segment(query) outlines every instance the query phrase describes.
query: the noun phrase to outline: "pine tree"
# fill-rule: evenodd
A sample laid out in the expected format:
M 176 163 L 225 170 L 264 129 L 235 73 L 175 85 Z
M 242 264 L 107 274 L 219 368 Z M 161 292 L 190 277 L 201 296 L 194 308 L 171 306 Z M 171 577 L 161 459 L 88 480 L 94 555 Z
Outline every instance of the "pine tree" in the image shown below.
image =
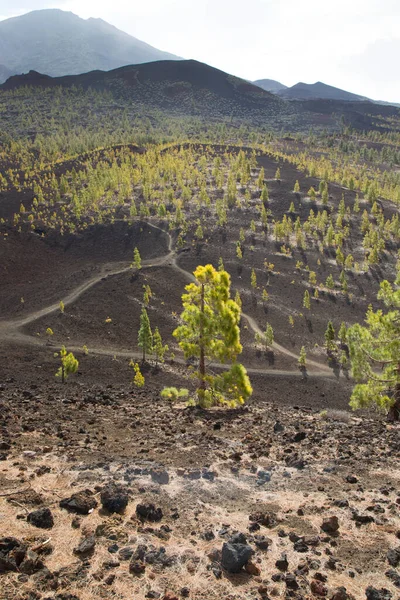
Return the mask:
M 57 377 L 61 378 L 62 383 L 65 383 L 69 376 L 69 375 L 77 372 L 79 366 L 79 362 L 74 356 L 72 352 L 68 352 L 63 345 L 59 353 L 55 353 L 55 357 L 59 356 L 61 361 L 61 365 L 55 375 Z
M 133 369 L 134 371 L 134 375 L 133 382 L 135 386 L 140 388 L 144 386 L 145 382 L 145 379 L 141 372 L 140 367 L 138 363 L 131 360 L 130 365 Z
M 294 187 L 294 191 L 295 193 L 299 193 L 300 191 L 300 186 L 298 180 L 296 180 Z
M 280 168 L 278 167 L 275 174 L 275 178 L 276 180 L 280 180 L 281 179 L 281 175 Z
M 310 301 L 310 296 L 308 291 L 307 289 L 304 293 L 303 302 L 303 307 L 309 310 L 310 310 L 311 306 Z
M 256 289 L 257 285 L 257 278 L 256 273 L 254 269 L 254 267 L 251 272 L 251 285 L 253 289 Z
M 306 366 L 306 353 L 305 346 L 302 346 L 301 348 L 299 357 L 298 362 L 298 366 L 301 368 L 305 368 Z
M 231 406 L 242 405 L 252 392 L 252 388 L 246 370 L 236 359 L 241 352 L 239 323 L 240 319 L 240 309 L 237 303 L 230 298 L 230 275 L 225 271 L 218 271 L 211 265 L 197 267 L 194 273 L 196 282 L 185 286 L 186 293 L 182 295 L 183 309 L 181 316 L 182 324 L 172 333 L 177 339 L 186 359 L 194 357 L 198 359 L 198 368 L 196 374 L 198 378 L 197 400 L 202 408 L 222 403 Z M 217 376 L 207 372 L 206 364 L 207 360 L 222 362 L 232 361 L 230 368 Z
M 274 341 L 274 332 L 272 326 L 268 323 L 267 322 L 266 327 L 265 333 L 264 335 L 266 348 L 268 349 L 269 347 L 273 345 Z
M 141 268 L 141 256 L 139 251 L 137 247 L 135 247 L 133 255 L 133 266 L 138 270 L 142 269 Z
M 269 195 L 268 188 L 265 184 L 262 189 L 261 195 L 261 199 L 264 204 L 268 202 L 269 198 Z
M 325 339 L 325 344 L 328 351 L 328 352 L 334 350 L 335 348 L 334 339 L 335 341 L 335 331 L 333 325 L 331 321 L 329 321 L 327 325 L 327 328 L 324 335 Z
M 146 308 L 149 306 L 151 298 L 152 298 L 152 291 L 149 285 L 147 284 L 142 286 L 144 291 L 143 296 L 143 303 Z
M 144 307 L 141 312 L 140 319 L 140 325 L 138 335 L 138 345 L 142 350 L 143 354 L 142 361 L 145 362 L 147 353 L 151 353 L 153 349 L 153 338 L 151 329 L 150 322 L 147 311 Z
M 367 407 L 374 404 L 386 412 L 391 420 L 400 420 L 400 269 L 394 285 L 385 280 L 380 285 L 378 299 L 383 301 L 387 310 L 380 309 L 376 311 L 369 307 L 365 318 L 366 326 L 356 324 L 349 328 L 347 332 L 353 378 L 359 383 L 355 386 L 351 397 L 350 406 L 354 409 Z
M 345 322 L 342 322 L 339 329 L 338 333 L 338 337 L 339 341 L 343 344 L 346 344 L 347 342 L 347 328 Z
M 168 345 L 164 345 L 158 327 L 156 327 L 153 336 L 153 351 L 154 353 L 156 366 L 158 366 L 158 362 L 163 362 L 165 353 L 168 352 Z
M 326 282 L 326 287 L 330 289 L 333 289 L 334 287 L 334 280 L 332 274 L 331 274 L 327 277 Z

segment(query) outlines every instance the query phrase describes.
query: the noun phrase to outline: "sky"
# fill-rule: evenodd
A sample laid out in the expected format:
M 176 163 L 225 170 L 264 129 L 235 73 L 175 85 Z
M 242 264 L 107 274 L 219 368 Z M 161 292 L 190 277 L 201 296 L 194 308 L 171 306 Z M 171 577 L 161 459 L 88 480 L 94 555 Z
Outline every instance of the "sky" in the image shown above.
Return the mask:
M 301 81 L 308 83 L 320 81 L 375 99 L 400 103 L 400 0 L 394 0 L 282 0 L 144 0 L 0 0 L 0 19 L 16 16 L 36 9 L 55 8 L 72 11 L 83 18 L 99 17 L 132 35 L 158 48 L 186 58 L 196 59 L 235 75 L 252 80 L 268 78 L 277 80 L 289 86 Z

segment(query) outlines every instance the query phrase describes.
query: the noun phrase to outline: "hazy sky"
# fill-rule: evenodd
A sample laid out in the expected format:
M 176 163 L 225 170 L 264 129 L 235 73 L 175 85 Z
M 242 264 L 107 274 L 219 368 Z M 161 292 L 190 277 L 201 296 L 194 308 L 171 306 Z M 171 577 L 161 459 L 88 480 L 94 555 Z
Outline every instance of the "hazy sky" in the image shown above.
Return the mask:
M 154 46 L 186 58 L 194 58 L 241 77 L 254 80 L 264 78 L 276 79 L 289 86 L 301 80 L 311 84 L 319 80 L 372 98 L 400 102 L 400 0 L 277 0 L 111 0 L 0 0 L 0 19 L 42 8 L 60 8 L 71 11 L 84 18 L 100 17 L 125 31 Z

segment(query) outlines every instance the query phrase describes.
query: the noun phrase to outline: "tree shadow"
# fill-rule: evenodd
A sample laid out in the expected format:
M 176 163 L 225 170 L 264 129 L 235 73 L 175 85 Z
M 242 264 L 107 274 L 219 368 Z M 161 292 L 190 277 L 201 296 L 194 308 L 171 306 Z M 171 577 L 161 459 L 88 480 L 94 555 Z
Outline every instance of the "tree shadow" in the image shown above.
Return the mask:
M 303 365 L 299 365 L 299 369 L 301 373 L 303 381 L 304 380 L 308 380 L 308 374 L 306 366 Z
M 271 350 L 266 350 L 265 353 L 266 360 L 268 361 L 269 366 L 273 366 L 275 363 L 275 356 L 273 351 Z

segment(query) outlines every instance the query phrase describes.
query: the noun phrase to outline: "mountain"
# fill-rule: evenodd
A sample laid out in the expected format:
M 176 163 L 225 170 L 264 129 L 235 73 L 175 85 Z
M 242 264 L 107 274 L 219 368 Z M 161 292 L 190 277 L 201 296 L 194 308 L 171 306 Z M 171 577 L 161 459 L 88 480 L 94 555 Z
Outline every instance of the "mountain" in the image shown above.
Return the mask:
M 16 75 L 9 78 L 6 83 L 0 86 L 0 90 L 9 90 L 24 86 L 48 88 L 58 86 L 69 88 L 73 86 L 79 89 L 109 90 L 115 98 L 133 105 L 149 108 L 156 108 L 172 114 L 181 114 L 203 115 L 209 119 L 221 117 L 239 117 L 263 120 L 270 116 L 276 118 L 297 112 L 297 108 L 277 97 L 246 81 L 194 60 L 182 61 L 160 61 L 122 67 L 111 71 L 94 71 L 82 74 L 55 78 L 32 71 L 24 75 Z
M 274 93 L 287 89 L 287 86 L 284 85 L 277 81 L 269 79 L 261 79 L 253 82 L 255 86 L 256 85 L 269 92 Z
M 124 65 L 144 63 L 161 60 L 181 60 L 177 56 L 161 51 L 125 33 L 101 19 L 82 19 L 74 14 L 57 9 L 45 9 L 31 12 L 21 16 L 0 21 L 0 66 L 0 83 L 13 73 L 23 73 L 33 70 L 52 76 L 59 76 L 82 73 L 95 70 L 110 70 Z
M 364 101 L 369 99 L 367 98 L 363 97 L 317 81 L 315 84 L 308 84 L 300 82 L 293 86 L 277 92 L 280 97 L 293 100 L 325 99 L 329 100 L 350 101 Z

